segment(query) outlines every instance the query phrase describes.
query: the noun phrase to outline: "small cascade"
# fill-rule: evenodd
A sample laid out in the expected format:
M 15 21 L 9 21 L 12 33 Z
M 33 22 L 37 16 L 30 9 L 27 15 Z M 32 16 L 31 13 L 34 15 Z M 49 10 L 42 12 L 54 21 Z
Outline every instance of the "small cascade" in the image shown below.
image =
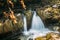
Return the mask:
M 41 19 L 37 14 L 36 16 L 36 11 L 33 11 L 34 15 L 33 14 L 32 26 L 31 25 L 32 28 L 30 29 L 37 30 L 41 30 L 45 28 L 45 27 Z
M 26 17 L 25 15 L 23 19 L 24 23 L 24 34 L 28 33 L 27 32 L 27 22 Z
M 45 28 L 44 24 L 40 17 L 36 14 L 36 11 L 33 11 L 34 14 L 33 17 L 31 28 L 29 31 L 30 33 L 35 35 L 36 34 L 45 35 L 46 33 L 51 32 L 48 28 Z M 40 34 L 40 33 L 41 33 L 42 34 Z
M 24 16 L 24 31 L 27 31 L 27 25 L 26 20 L 26 16 Z
M 25 15 L 24 17 L 24 35 L 26 36 L 30 36 L 26 39 L 33 38 L 33 39 L 39 36 L 45 36 L 47 33 L 54 32 L 54 31 L 52 31 L 47 28 L 45 28 L 44 24 L 40 17 L 36 14 L 36 11 L 31 11 L 34 13 L 33 17 L 31 25 L 32 23 L 31 28 L 28 32 L 27 29 L 27 25 L 26 21 L 27 23 Z M 58 33 L 59 32 L 57 32 L 57 33 Z M 55 32 L 55 33 L 56 33 L 56 32 Z

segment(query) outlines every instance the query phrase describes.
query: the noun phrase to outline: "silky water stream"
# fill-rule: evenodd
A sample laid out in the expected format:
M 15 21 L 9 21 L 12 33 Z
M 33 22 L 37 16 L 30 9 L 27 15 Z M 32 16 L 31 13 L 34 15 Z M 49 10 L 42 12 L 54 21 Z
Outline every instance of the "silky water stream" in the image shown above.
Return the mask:
M 47 28 L 45 28 L 44 24 L 40 17 L 36 14 L 36 11 L 32 11 L 33 13 L 33 17 L 31 25 L 32 23 L 31 28 L 28 32 L 27 30 L 27 26 L 26 15 L 24 18 L 24 30 L 23 34 L 26 36 L 28 36 L 26 40 L 29 40 L 29 38 L 33 40 L 35 40 L 33 39 L 39 36 L 44 36 L 48 33 L 51 32 L 55 32 L 53 31 L 52 31 Z

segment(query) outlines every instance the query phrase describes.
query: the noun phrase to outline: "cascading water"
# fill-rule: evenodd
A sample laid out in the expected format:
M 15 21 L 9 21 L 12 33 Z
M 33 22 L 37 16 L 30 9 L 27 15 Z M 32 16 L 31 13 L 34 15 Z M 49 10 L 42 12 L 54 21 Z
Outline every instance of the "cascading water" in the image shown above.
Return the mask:
M 27 22 L 26 17 L 25 15 L 23 20 L 24 22 L 24 34 L 28 33 L 27 32 Z
M 26 18 L 24 15 L 24 31 L 27 31 L 27 27 Z
M 33 11 L 34 14 L 33 17 L 31 29 L 30 28 L 29 33 L 34 34 L 34 35 L 37 34 L 37 35 L 40 34 L 40 36 L 44 36 L 46 33 L 51 32 L 49 29 L 45 28 L 45 27 L 41 19 L 37 14 L 36 16 L 36 11 Z
M 40 30 L 45 29 L 45 27 L 41 19 L 37 14 L 36 16 L 36 11 L 33 11 L 34 15 L 33 14 L 32 26 L 31 25 L 32 28 L 30 29 L 35 30 Z
M 41 19 L 36 13 L 36 11 L 31 11 L 34 13 L 32 21 L 31 29 L 28 31 L 27 30 L 26 17 L 24 17 L 24 33 L 27 37 L 28 34 L 30 36 L 28 38 L 32 37 L 30 38 L 35 38 L 39 36 L 37 35 L 42 36 L 43 36 L 50 32 L 54 32 L 52 31 L 47 28 L 46 29 Z
M 26 16 L 24 16 L 24 34 L 26 35 L 31 34 L 35 34 L 39 32 L 42 33 L 44 32 L 45 34 L 47 30 L 48 33 L 49 30 L 45 28 L 45 27 L 41 19 L 37 14 L 36 16 L 36 11 L 31 11 L 34 13 L 32 23 L 31 29 L 28 31 L 27 32 L 27 27 Z

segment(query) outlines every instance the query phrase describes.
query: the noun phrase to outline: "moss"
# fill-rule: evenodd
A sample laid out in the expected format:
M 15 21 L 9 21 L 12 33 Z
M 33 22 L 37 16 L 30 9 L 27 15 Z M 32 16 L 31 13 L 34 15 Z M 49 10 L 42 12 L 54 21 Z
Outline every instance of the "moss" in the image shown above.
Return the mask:
M 46 38 L 44 37 L 38 37 L 34 40 L 46 40 Z
M 51 35 L 49 34 L 46 35 L 46 40 L 50 39 Z

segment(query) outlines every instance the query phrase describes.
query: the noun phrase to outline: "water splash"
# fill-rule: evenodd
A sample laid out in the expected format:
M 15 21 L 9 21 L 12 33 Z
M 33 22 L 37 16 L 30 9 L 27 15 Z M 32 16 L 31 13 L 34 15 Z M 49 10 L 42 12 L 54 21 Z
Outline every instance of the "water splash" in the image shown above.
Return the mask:
M 33 11 L 34 14 L 33 17 L 31 29 L 29 31 L 30 33 L 35 35 L 36 34 L 44 35 L 49 32 L 51 32 L 49 29 L 45 28 L 44 24 L 41 19 L 37 14 L 36 16 L 36 11 Z
M 45 36 L 47 33 L 54 32 L 54 31 L 52 31 L 47 28 L 45 28 L 44 24 L 40 17 L 36 14 L 36 11 L 33 11 L 34 15 L 33 16 L 31 28 L 28 32 L 27 29 L 27 28 L 26 24 L 27 26 L 26 21 L 26 17 L 24 17 L 25 23 L 24 25 L 25 33 L 23 34 L 28 35 L 29 35 L 28 40 L 31 36 L 31 38 L 35 38 L 41 36 Z M 57 32 L 57 33 L 58 33 L 59 32 Z M 55 32 L 56 32 L 56 31 L 55 31 Z

